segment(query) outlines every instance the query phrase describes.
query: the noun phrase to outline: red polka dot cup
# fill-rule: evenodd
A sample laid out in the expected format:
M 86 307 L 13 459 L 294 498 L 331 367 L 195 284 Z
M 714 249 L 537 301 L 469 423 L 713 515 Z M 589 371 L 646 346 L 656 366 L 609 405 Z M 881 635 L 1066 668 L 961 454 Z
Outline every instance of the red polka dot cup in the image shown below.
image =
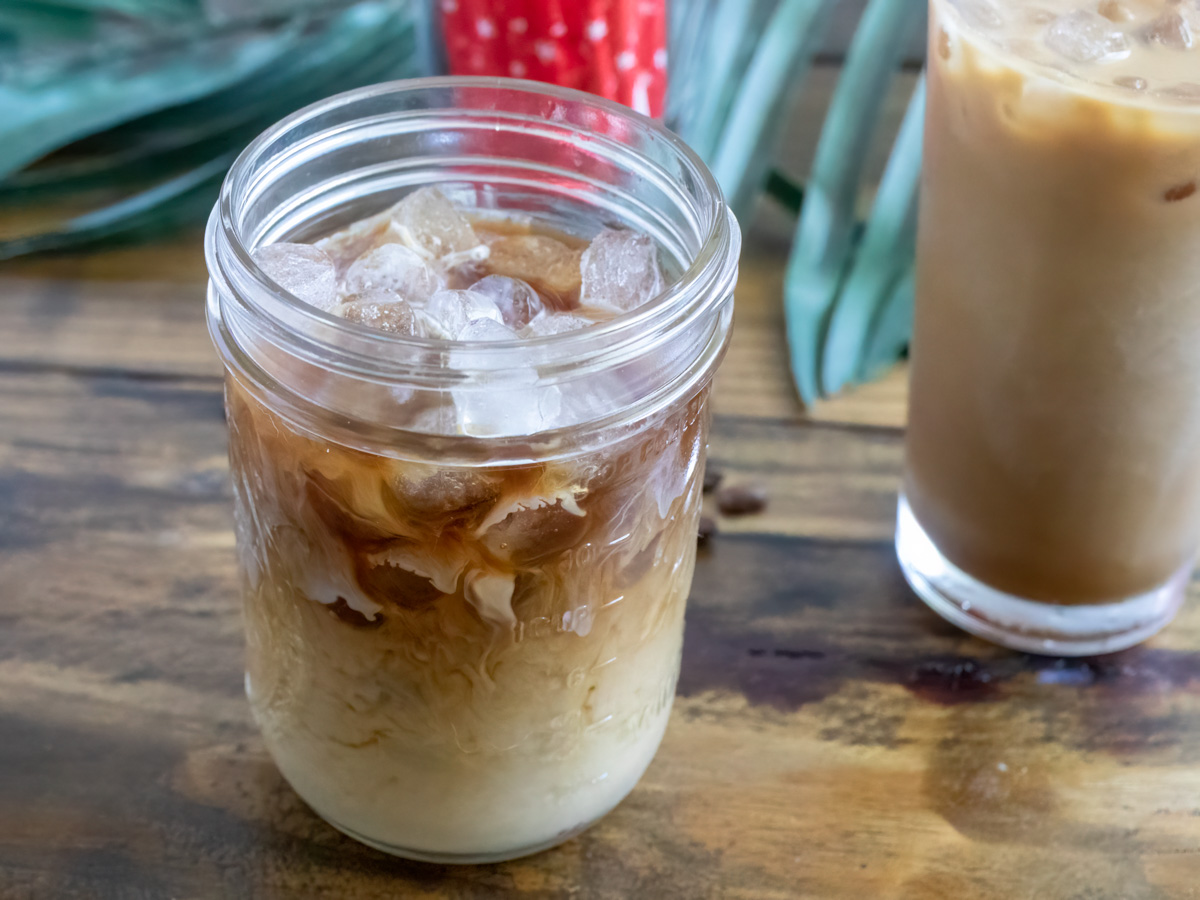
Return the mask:
M 667 81 L 666 18 L 665 0 L 440 0 L 441 24 L 451 73 L 465 75 L 492 75 L 535 80 L 583 90 L 620 102 L 646 115 L 658 118 L 662 114 Z

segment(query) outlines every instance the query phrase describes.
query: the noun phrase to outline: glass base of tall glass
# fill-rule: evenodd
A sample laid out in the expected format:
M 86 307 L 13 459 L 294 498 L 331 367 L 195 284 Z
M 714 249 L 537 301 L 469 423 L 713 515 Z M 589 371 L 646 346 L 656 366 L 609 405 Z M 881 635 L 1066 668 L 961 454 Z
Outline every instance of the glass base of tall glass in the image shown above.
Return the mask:
M 1063 656 L 1087 656 L 1118 651 L 1140 643 L 1159 631 L 1174 618 L 1183 600 L 1193 567 L 1191 560 L 1158 588 L 1116 602 L 1088 605 L 1063 605 L 1029 600 L 995 589 L 964 572 L 942 554 L 914 515 L 903 494 L 899 502 L 895 546 L 906 581 L 929 607 L 952 623 L 980 637 L 1009 648 L 1040 654 Z

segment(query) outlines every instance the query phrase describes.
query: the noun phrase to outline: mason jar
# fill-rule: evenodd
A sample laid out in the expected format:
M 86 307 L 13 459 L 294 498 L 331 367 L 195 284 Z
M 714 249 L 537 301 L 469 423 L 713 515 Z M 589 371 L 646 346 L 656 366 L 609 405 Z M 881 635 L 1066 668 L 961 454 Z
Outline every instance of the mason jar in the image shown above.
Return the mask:
M 525 855 L 561 842 L 602 817 L 632 789 L 653 757 L 667 725 L 680 661 L 684 608 L 693 570 L 713 375 L 728 343 L 740 237 L 712 175 L 689 149 L 660 125 L 616 104 L 561 88 L 499 79 L 437 78 L 378 85 L 336 96 L 291 115 L 258 138 L 233 165 L 207 227 L 209 329 L 226 368 L 226 399 L 247 641 L 246 693 L 268 749 L 291 786 L 328 822 L 358 840 L 397 855 L 443 862 L 493 861 Z M 252 260 L 254 248 L 279 241 L 311 241 L 388 207 L 410 192 L 432 184 L 473 215 L 502 217 L 585 238 L 605 227 L 630 227 L 655 239 L 670 287 L 646 305 L 580 331 L 507 343 L 453 343 L 373 331 L 305 304 L 276 286 Z

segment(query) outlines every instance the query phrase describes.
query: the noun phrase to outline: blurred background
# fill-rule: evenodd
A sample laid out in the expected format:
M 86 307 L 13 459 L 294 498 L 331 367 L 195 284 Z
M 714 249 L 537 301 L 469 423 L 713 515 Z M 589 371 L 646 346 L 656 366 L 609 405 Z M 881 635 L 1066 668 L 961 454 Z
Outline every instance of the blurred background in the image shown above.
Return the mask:
M 805 404 L 885 373 L 905 353 L 911 324 L 911 265 L 920 157 L 924 4 L 908 0 L 305 0 L 6 0 L 0 6 L 0 261 L 184 238 L 195 242 L 229 164 L 254 136 L 282 117 L 320 98 L 369 83 L 434 74 L 481 74 L 533 78 L 597 92 L 662 120 L 690 143 L 712 168 L 745 229 L 782 261 L 757 288 L 777 296 L 786 320 L 788 361 L 794 386 Z

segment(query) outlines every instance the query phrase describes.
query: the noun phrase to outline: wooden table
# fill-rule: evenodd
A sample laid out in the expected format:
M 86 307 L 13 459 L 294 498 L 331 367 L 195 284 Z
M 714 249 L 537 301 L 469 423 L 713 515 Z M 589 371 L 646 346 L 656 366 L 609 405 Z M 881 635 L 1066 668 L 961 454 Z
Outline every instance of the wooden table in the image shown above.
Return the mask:
M 485 867 L 449 868 L 393 860 L 344 838 L 316 818 L 283 782 L 261 746 L 242 695 L 241 644 L 220 376 L 202 319 L 203 264 L 195 234 L 161 246 L 0 267 L 0 898 L 558 898 L 1179 898 L 1200 896 L 1200 610 L 1195 602 L 1151 645 L 1113 657 L 1063 662 L 1003 652 L 941 623 L 905 587 L 890 548 L 904 409 L 903 373 L 802 416 L 788 386 L 778 300 L 783 246 L 756 240 L 744 264 L 733 347 L 719 378 L 711 456 L 730 481 L 762 481 L 772 494 L 766 514 L 721 522 L 722 532 L 700 561 L 689 610 L 682 678 L 666 741 L 642 783 L 617 810 L 585 835 L 531 859 Z

